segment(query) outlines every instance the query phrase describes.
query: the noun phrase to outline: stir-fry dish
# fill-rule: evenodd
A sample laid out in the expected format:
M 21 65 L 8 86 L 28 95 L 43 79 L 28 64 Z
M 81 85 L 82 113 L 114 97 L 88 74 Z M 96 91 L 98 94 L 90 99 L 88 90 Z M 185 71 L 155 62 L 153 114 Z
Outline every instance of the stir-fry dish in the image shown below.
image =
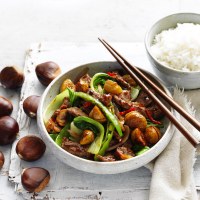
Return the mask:
M 66 151 L 76 156 L 91 160 L 106 162 L 116 161 L 128 159 L 139 155 L 147 151 L 158 142 L 162 135 L 160 131 L 163 126 L 160 120 L 163 118 L 163 113 L 152 100 L 137 84 L 128 74 L 123 74 L 118 71 L 103 73 L 96 73 L 92 78 L 88 73 L 81 77 L 77 82 L 73 83 L 70 79 L 66 79 L 60 86 L 60 92 L 48 106 L 44 114 L 44 122 L 47 130 L 53 140 Z

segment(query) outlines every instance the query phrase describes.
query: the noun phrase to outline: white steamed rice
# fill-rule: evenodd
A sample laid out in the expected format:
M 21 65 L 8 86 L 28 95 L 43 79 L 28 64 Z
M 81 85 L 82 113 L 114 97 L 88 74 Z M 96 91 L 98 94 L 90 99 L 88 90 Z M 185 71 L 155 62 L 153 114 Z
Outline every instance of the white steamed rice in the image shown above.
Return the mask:
M 195 24 L 191 23 L 185 23 L 181 24 L 177 24 L 176 28 L 163 31 L 159 34 L 155 36 L 153 43 L 151 47 L 152 55 L 159 61 L 163 64 L 167 66 L 178 70 L 187 71 L 200 71 L 200 25 Z

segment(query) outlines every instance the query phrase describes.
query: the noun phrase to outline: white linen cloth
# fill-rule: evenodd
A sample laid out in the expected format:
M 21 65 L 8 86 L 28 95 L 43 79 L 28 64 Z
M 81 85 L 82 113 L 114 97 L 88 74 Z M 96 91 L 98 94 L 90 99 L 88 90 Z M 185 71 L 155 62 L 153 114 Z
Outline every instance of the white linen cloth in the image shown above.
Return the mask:
M 197 194 L 194 182 L 193 171 L 193 166 L 195 162 L 195 158 L 196 150 L 184 137 L 179 131 L 175 128 L 173 137 L 169 144 L 163 152 L 151 163 L 146 167 L 149 167 L 152 172 L 152 179 L 151 181 L 149 199 L 152 200 L 197 200 Z M 175 89 L 173 99 L 180 105 L 188 112 L 194 116 L 199 120 L 200 111 L 200 90 L 196 90 L 185 92 Z M 198 138 L 200 139 L 199 132 L 193 127 L 181 116 L 177 113 L 175 113 L 176 118 L 192 133 Z

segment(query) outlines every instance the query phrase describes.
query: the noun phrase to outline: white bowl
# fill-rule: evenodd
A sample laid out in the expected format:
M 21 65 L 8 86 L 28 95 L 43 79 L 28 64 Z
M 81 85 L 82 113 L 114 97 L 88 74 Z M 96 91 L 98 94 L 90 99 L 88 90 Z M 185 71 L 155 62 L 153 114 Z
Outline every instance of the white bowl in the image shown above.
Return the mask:
M 190 13 L 176 13 L 178 14 L 173 14 L 163 18 L 158 21 L 150 28 L 145 37 L 145 45 L 147 53 L 149 60 L 150 61 L 154 68 L 153 68 L 157 76 L 166 83 L 170 85 L 177 85 L 180 87 L 187 89 L 193 89 L 200 88 L 200 71 L 186 72 L 184 72 L 180 70 L 176 70 L 166 66 L 160 63 L 154 56 L 151 51 L 151 47 L 154 39 L 156 35 L 160 33 L 164 30 L 165 30 L 176 27 L 177 23 L 191 23 L 200 24 L 200 14 Z
M 73 82 L 79 72 L 89 70 L 88 73 L 92 75 L 98 72 L 102 72 L 109 71 L 115 69 L 122 69 L 116 62 L 95 62 L 97 63 L 86 64 L 75 68 L 61 75 L 54 80 L 47 88 L 43 94 L 41 100 L 40 105 L 38 109 L 37 121 L 40 133 L 43 139 L 47 146 L 51 149 L 53 153 L 60 161 L 65 163 L 79 170 L 92 173 L 99 174 L 113 174 L 120 173 L 135 169 L 140 167 L 148 163 L 161 153 L 167 145 L 172 137 L 173 132 L 171 129 L 171 123 L 166 119 L 164 120 L 165 126 L 164 134 L 158 143 L 145 153 L 139 156 L 137 156 L 127 160 L 111 162 L 99 162 L 87 160 L 73 155 L 69 153 L 57 145 L 51 138 L 46 130 L 43 120 L 43 113 L 48 104 L 52 101 L 57 94 L 58 94 L 60 85 L 66 78 L 70 78 Z M 169 91 L 152 75 L 149 75 L 152 79 L 155 82 L 169 95 L 170 95 Z

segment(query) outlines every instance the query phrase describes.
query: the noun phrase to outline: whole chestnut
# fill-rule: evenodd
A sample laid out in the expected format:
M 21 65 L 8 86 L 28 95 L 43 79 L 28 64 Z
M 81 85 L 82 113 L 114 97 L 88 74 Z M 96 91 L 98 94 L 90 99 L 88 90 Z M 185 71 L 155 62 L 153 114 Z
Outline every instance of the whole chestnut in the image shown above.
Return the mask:
M 145 129 L 147 125 L 147 121 L 145 117 L 140 113 L 137 111 L 132 111 L 128 113 L 125 116 L 125 124 L 129 126 L 130 128 L 135 129 L 133 128 L 138 128 L 142 130 L 146 130 Z
M 16 138 L 17 134 L 19 131 L 19 126 L 16 120 L 9 116 L 4 116 L 0 118 L 0 145 L 4 145 L 11 144 Z
M 155 144 L 160 140 L 161 136 L 160 130 L 156 127 L 154 126 L 150 126 L 146 128 L 145 133 L 145 137 L 147 142 L 152 145 Z
M 40 96 L 34 95 L 32 95 L 28 97 L 24 100 L 23 105 L 23 109 L 27 116 L 29 116 L 31 118 L 36 118 L 37 112 L 38 107 L 40 99 Z
M 22 71 L 16 67 L 14 66 L 9 66 L 7 67 L 6 67 L 1 71 L 0 76 L 0 81 L 3 86 L 4 87 L 10 89 L 15 89 L 21 87 L 24 81 L 24 75 Z
M 0 169 L 3 167 L 5 159 L 4 160 L 4 155 L 0 150 Z
M 42 63 L 36 66 L 36 67 L 35 71 L 39 81 L 45 86 L 48 86 L 52 80 L 56 78 L 61 72 L 61 70 L 58 64 L 55 63 L 51 61 L 43 63 Z
M 11 102 L 11 101 L 4 97 L 0 96 L 0 117 L 4 116 L 9 115 L 11 114 L 13 110 L 13 106 Z
M 50 174 L 46 169 L 38 167 L 31 167 L 33 168 L 28 168 L 24 169 L 21 175 L 21 181 L 23 188 L 30 192 L 39 192 L 43 190 L 46 186 L 48 183 L 50 179 Z
M 33 135 L 29 135 L 24 137 L 19 140 L 16 146 L 16 152 L 21 159 L 27 161 L 33 161 L 37 160 L 42 157 L 46 149 L 46 145 L 45 144 L 39 137 Z

